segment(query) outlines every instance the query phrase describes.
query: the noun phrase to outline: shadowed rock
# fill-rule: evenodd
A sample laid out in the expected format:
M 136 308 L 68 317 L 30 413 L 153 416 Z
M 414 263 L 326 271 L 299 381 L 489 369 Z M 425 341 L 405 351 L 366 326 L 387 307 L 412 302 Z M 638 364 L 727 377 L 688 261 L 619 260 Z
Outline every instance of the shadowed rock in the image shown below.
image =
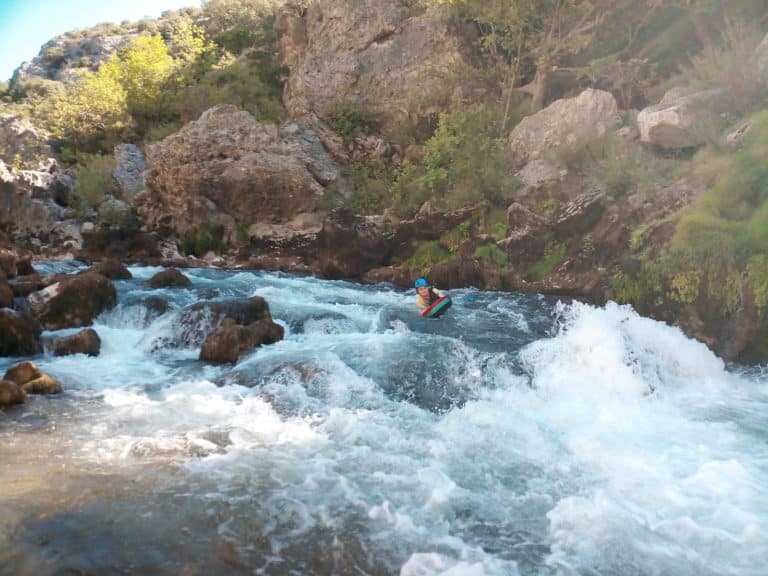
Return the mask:
M 261 320 L 245 326 L 239 325 L 231 318 L 226 318 L 218 328 L 208 336 L 201 349 L 200 360 L 214 364 L 235 363 L 241 355 L 248 353 L 254 348 L 266 344 L 270 344 L 282 340 L 284 333 L 283 327 L 269 320 Z
M 42 330 L 38 320 L 26 313 L 18 313 L 8 308 L 2 308 L 0 312 L 0 356 L 21 356 L 35 354 L 40 350 L 39 339 Z
M 52 330 L 90 325 L 95 318 L 104 311 L 115 306 L 117 297 L 115 286 L 109 279 L 101 274 L 91 272 L 84 274 L 61 277 L 58 281 L 44 289 L 31 294 L 28 298 L 32 311 L 45 329 Z
M 98 356 L 100 352 L 101 340 L 96 331 L 91 328 L 87 328 L 71 336 L 65 337 L 56 337 L 50 338 L 45 341 L 45 347 L 53 352 L 54 356 L 61 356 L 81 353 L 91 356 Z
M 25 403 L 27 396 L 26 392 L 13 381 L 2 379 L 4 380 L 0 380 L 0 406 L 6 406 Z
M 87 270 L 83 273 L 94 272 L 98 273 L 112 280 L 119 279 L 130 279 L 133 277 L 130 271 L 118 260 L 111 259 L 106 261 L 98 263 Z
M 62 387 L 60 382 L 51 376 L 41 371 L 33 362 L 25 361 L 13 366 L 6 371 L 3 380 L 11 381 L 18 385 L 22 390 L 28 394 L 53 394 L 62 392 Z
M 184 287 L 189 286 L 191 282 L 188 277 L 187 277 L 178 270 L 174 268 L 169 268 L 158 273 L 148 280 L 147 284 L 155 288 L 176 287 Z

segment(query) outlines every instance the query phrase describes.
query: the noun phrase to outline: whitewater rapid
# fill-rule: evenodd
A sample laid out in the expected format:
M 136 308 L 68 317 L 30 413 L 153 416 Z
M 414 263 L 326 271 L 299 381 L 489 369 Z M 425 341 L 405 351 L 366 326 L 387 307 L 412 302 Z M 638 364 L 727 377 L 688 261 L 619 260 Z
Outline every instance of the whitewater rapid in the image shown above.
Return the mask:
M 443 319 L 422 321 L 414 311 L 414 295 L 385 285 L 368 286 L 249 271 L 184 270 L 193 282 L 190 288 L 155 290 L 144 284 L 159 268 L 132 267 L 133 280 L 117 281 L 119 305 L 95 321 L 103 345 L 100 356 L 38 357 L 34 362 L 65 384 L 60 397 L 35 397 L 26 405 L 0 414 L 0 574 L 233 574 L 570 575 L 763 575 L 768 565 L 768 378 L 759 367 L 727 367 L 703 346 L 671 327 L 640 317 L 628 307 L 553 303 L 541 297 L 466 290 L 453 291 L 454 306 Z M 274 320 L 285 327 L 285 341 L 258 349 L 233 366 L 207 366 L 197 360 L 199 349 L 179 341 L 179 312 L 193 302 L 257 296 L 267 298 Z M 167 300 L 170 311 L 159 315 L 147 301 L 150 296 Z M 1 358 L 0 371 L 20 360 Z

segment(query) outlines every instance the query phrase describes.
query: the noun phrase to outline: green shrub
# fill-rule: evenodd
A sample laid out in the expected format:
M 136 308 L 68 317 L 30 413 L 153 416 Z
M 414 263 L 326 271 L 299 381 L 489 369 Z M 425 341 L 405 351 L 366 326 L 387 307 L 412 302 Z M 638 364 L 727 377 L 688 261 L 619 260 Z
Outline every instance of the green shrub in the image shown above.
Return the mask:
M 220 225 L 201 224 L 200 226 L 190 229 L 182 234 L 180 238 L 180 248 L 183 253 L 187 254 L 191 254 L 197 257 L 202 257 L 207 253 L 211 251 L 216 252 L 221 252 L 226 248 L 223 238 L 224 228 Z
M 747 264 L 747 278 L 753 292 L 757 308 L 760 315 L 764 316 L 768 307 L 768 255 L 761 254 L 751 257 Z
M 80 216 L 99 206 L 104 199 L 105 192 L 111 181 L 112 172 L 114 168 L 114 158 L 110 155 L 84 154 L 79 157 L 79 162 L 74 170 L 76 181 L 72 203 L 73 206 Z
M 670 80 L 669 85 L 684 85 L 696 90 L 719 88 L 723 90 L 720 100 L 720 111 L 726 111 L 738 117 L 755 110 L 756 106 L 763 101 L 766 85 L 765 79 L 759 74 L 755 73 L 755 48 L 764 36 L 757 27 L 738 20 L 727 22 L 719 45 L 713 44 L 708 46 L 698 55 L 693 58 L 690 65 L 683 67 L 680 76 Z
M 373 114 L 363 108 L 359 103 L 349 100 L 341 100 L 333 103 L 326 112 L 325 118 L 331 128 L 341 137 L 346 141 L 350 141 L 360 134 L 367 134 L 376 130 L 378 123 Z
M 435 265 L 453 260 L 454 258 L 438 241 L 429 241 L 419 245 L 413 256 L 404 263 L 404 266 L 410 269 L 419 270 L 422 275 L 428 275 L 430 271 Z
M 462 245 L 471 238 L 473 227 L 475 223 L 473 219 L 467 220 L 450 230 L 442 234 L 440 238 L 440 244 L 448 249 L 451 254 L 457 254 Z
M 473 258 L 487 260 L 494 263 L 501 268 L 505 267 L 507 263 L 507 254 L 495 244 L 486 244 L 478 247 L 473 254 Z
M 391 190 L 392 201 L 401 215 L 413 214 L 423 202 L 432 197 L 441 198 L 449 209 L 486 202 L 495 205 L 508 202 L 515 181 L 509 167 L 506 151 L 506 139 L 498 133 L 499 121 L 497 112 L 485 106 L 475 106 L 468 109 L 441 115 L 436 133 L 425 143 L 425 155 L 421 162 L 406 162 Z
M 553 198 L 547 198 L 539 202 L 533 207 L 532 211 L 543 218 L 550 219 L 555 215 L 562 205 L 560 200 Z
M 550 274 L 563 259 L 568 248 L 569 244 L 568 240 L 561 242 L 555 240 L 551 240 L 546 244 L 544 258 L 530 269 L 528 276 L 533 281 L 537 281 Z
M 283 121 L 286 113 L 281 101 L 282 87 L 270 78 L 265 78 L 258 67 L 259 63 L 247 58 L 235 61 L 230 61 L 208 71 L 196 82 L 182 89 L 176 99 L 175 108 L 184 122 L 197 119 L 202 112 L 217 104 L 233 104 L 250 113 L 260 122 L 278 124 Z

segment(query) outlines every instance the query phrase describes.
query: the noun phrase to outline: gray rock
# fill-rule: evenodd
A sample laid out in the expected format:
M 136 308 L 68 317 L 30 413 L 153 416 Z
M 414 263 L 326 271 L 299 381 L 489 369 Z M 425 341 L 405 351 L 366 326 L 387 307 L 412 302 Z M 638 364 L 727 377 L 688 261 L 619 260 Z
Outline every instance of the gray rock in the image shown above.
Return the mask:
M 463 63 L 469 65 L 465 57 L 468 40 L 449 23 L 443 7 L 437 6 L 426 9 L 413 0 L 386 2 L 375 0 L 326 0 L 310 3 L 305 9 L 297 2 L 290 2 L 278 13 L 277 28 L 281 31 L 280 48 L 281 61 L 291 70 L 284 91 L 285 106 L 298 118 L 314 113 L 324 118 L 333 104 L 343 101 L 352 101 L 386 121 L 403 120 L 408 116 L 414 96 L 428 94 L 445 81 L 439 75 L 454 70 Z M 423 116 L 440 109 L 421 110 Z M 455 86 L 455 90 L 465 90 L 465 86 Z
M 52 155 L 52 151 L 48 142 L 49 134 L 44 130 L 37 128 L 28 120 L 20 116 L 7 114 L 0 114 L 0 160 L 11 166 L 19 168 L 37 166 L 43 159 Z
M 587 89 L 574 98 L 557 100 L 545 109 L 523 119 L 511 132 L 508 143 L 512 164 L 517 167 L 521 167 L 533 160 L 540 158 L 546 153 L 552 153 L 565 144 L 572 144 L 583 138 L 594 138 L 604 134 L 618 125 L 619 119 L 617 103 L 612 94 L 601 90 Z
M 112 174 L 113 193 L 117 198 L 126 199 L 130 199 L 138 192 L 144 189 L 144 179 L 142 174 L 148 167 L 144 154 L 135 144 L 120 144 L 114 149 L 115 168 Z
M 667 92 L 659 104 L 645 108 L 638 114 L 637 123 L 642 142 L 664 149 L 681 149 L 694 147 L 704 143 L 703 133 L 699 128 L 717 122 L 716 107 L 719 100 L 723 98 L 724 93 L 722 89 L 715 89 L 693 93 L 686 93 L 678 88 Z

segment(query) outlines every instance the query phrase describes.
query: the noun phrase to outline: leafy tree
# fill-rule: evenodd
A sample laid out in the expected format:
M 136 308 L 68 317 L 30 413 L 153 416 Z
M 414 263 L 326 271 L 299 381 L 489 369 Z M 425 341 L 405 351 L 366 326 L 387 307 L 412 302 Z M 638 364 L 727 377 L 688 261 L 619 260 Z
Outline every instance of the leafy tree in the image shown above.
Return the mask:
M 129 112 L 143 124 L 159 120 L 168 114 L 166 87 L 175 66 L 161 35 L 138 36 L 121 55 L 119 60 L 120 74 L 120 81 L 126 93 L 126 100 Z
M 40 101 L 39 106 L 33 107 L 36 117 L 45 125 L 65 144 L 64 156 L 85 152 L 95 152 L 109 149 L 117 143 L 130 127 L 132 123 L 127 106 L 127 93 L 122 82 L 123 73 L 121 63 L 117 55 L 113 56 L 103 64 L 96 73 L 87 71 L 78 80 L 71 82 L 50 93 Z
M 203 5 L 202 11 L 207 21 L 206 26 L 208 32 L 215 42 L 223 48 L 233 53 L 238 54 L 251 47 L 271 44 L 273 40 L 273 24 L 275 11 L 283 2 L 279 0 L 207 0 Z

